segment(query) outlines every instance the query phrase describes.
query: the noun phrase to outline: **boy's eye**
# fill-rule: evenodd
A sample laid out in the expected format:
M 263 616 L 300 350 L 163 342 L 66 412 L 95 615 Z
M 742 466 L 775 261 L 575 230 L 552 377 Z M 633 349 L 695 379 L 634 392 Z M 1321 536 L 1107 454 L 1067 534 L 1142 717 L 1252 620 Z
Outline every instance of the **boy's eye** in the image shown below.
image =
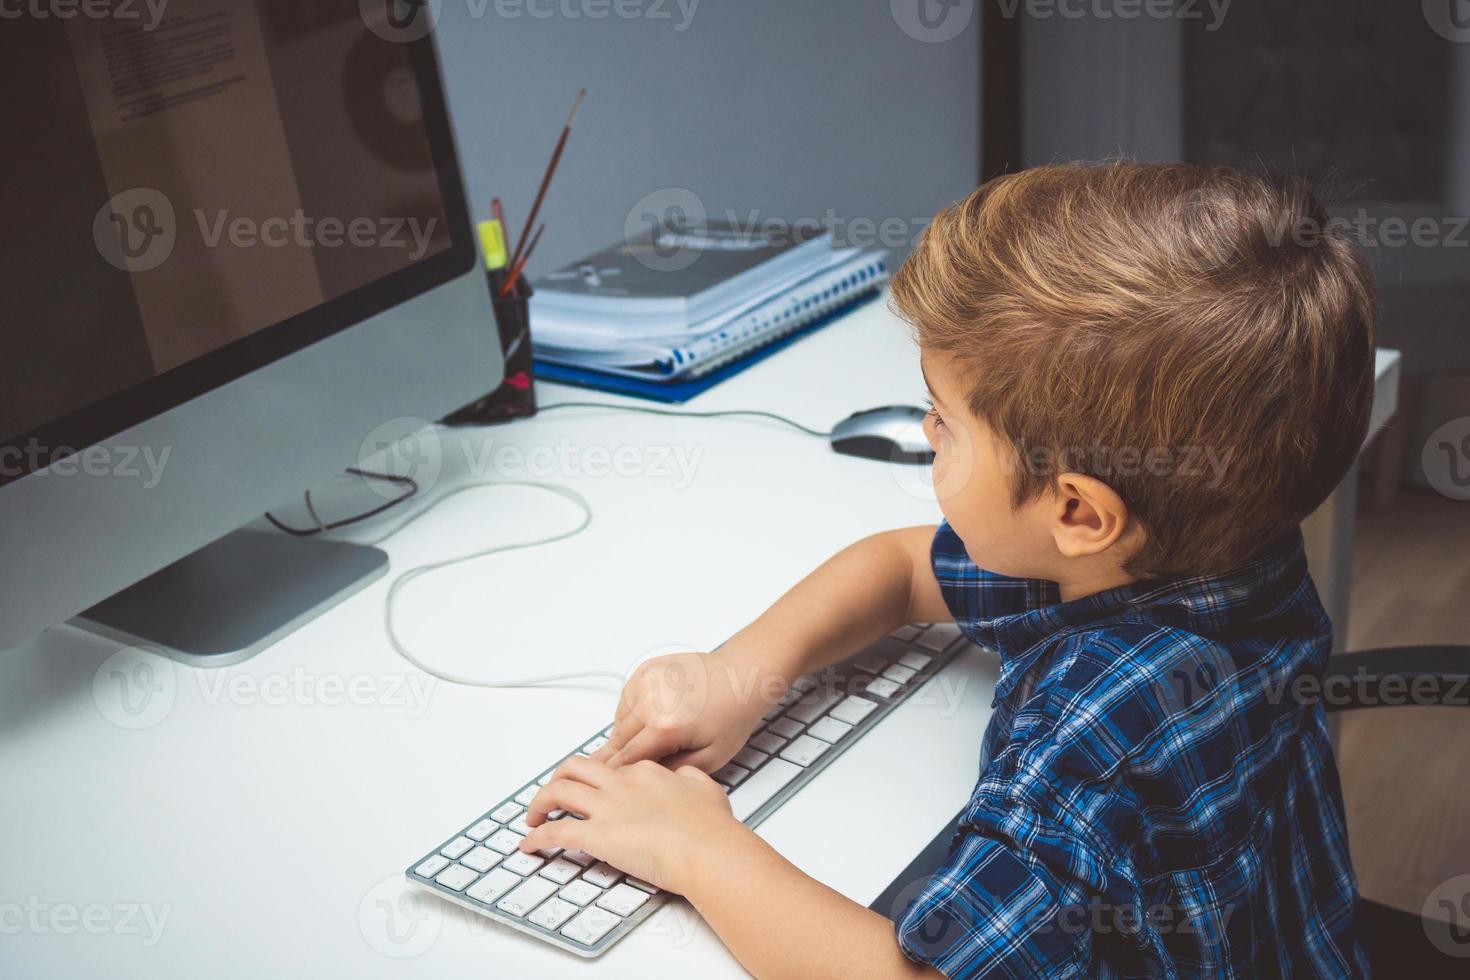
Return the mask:
M 938 410 L 931 406 L 928 414 L 934 419 L 936 427 L 943 427 L 945 424 L 943 419 Z

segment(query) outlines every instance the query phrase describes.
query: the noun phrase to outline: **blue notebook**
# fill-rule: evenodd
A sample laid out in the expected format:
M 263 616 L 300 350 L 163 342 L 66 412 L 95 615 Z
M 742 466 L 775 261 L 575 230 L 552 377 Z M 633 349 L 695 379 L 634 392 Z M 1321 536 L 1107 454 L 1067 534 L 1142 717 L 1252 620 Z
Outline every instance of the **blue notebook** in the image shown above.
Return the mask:
M 707 373 L 669 381 L 656 381 L 611 374 L 537 359 L 535 365 L 536 375 L 542 379 L 666 403 L 684 402 L 780 351 L 855 309 L 869 303 L 880 295 L 881 280 L 866 292 L 853 295 L 850 301 L 829 310 L 821 316 L 741 357 Z

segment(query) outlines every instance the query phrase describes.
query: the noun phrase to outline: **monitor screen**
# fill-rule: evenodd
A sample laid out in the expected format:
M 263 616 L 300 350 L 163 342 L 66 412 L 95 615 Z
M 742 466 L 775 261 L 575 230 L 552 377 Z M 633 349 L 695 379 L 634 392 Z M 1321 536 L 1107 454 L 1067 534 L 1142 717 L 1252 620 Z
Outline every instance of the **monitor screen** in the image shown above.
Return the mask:
M 0 166 L 6 217 L 4 357 L 0 357 L 0 483 L 15 479 L 388 307 L 407 276 L 428 287 L 462 271 L 473 255 L 429 43 L 373 19 L 391 6 L 347 0 L 170 0 L 166 3 L 81 3 L 68 18 L 38 14 L 6 23 L 4 127 L 7 148 Z

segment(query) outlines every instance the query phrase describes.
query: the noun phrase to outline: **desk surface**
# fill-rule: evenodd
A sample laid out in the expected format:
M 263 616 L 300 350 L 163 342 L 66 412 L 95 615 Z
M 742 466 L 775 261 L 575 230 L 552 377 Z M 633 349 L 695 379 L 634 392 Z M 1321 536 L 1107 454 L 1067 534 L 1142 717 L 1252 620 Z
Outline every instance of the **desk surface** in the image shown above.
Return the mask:
M 586 968 L 608 976 L 744 975 L 687 904 L 673 903 L 593 966 L 433 899 L 407 899 L 401 868 L 610 719 L 617 686 L 608 680 L 557 689 L 494 691 L 431 683 L 388 649 L 382 631 L 383 580 L 243 665 L 207 672 L 158 661 L 152 679 L 104 664 L 116 647 L 63 628 L 0 658 L 0 770 L 9 803 L 0 815 L 4 872 L 0 900 L 0 974 L 49 977 L 278 976 L 555 976 Z M 833 551 L 874 530 L 938 520 L 923 470 L 837 456 L 821 441 L 764 421 L 680 419 L 568 409 L 509 426 L 443 436 L 437 492 L 471 480 L 540 479 L 577 488 L 591 501 L 596 517 L 581 537 L 429 576 L 404 591 L 398 618 L 406 642 L 439 665 L 478 675 L 628 668 L 653 650 L 714 647 Z M 760 831 L 802 867 L 860 902 L 870 902 L 964 802 L 973 783 L 995 665 L 973 651 L 839 760 Z M 880 304 L 872 304 L 690 403 L 693 409 L 771 409 L 822 429 L 860 408 L 923 398 L 913 341 Z M 576 519 L 569 503 L 531 489 L 490 487 L 451 499 L 383 544 L 396 570 L 496 543 L 546 535 Z M 547 384 L 542 402 L 614 399 Z
M 617 694 L 611 681 L 543 690 L 493 691 L 433 683 L 394 655 L 383 638 L 381 581 L 245 664 L 209 672 L 156 661 L 152 677 L 115 669 L 108 643 L 62 628 L 0 658 L 0 776 L 9 790 L 0 823 L 5 872 L 0 897 L 0 973 L 46 977 L 557 976 L 592 969 L 602 976 L 744 975 L 687 904 L 672 903 L 593 966 L 418 893 L 401 880 L 402 867 L 606 722 Z M 876 530 L 939 519 L 923 470 L 837 456 L 821 441 L 763 421 L 679 419 L 567 409 L 510 426 L 445 435 L 431 446 L 439 474 L 432 491 L 496 479 L 538 479 L 578 488 L 592 503 L 596 517 L 581 537 L 428 576 L 404 592 L 398 618 L 406 642 L 441 666 L 478 675 L 628 668 L 654 651 L 715 646 L 835 549 Z M 975 650 L 963 656 L 765 824 L 760 833 L 807 871 L 863 904 L 872 900 L 959 808 L 973 784 L 996 664 Z M 879 303 L 870 305 L 690 403 L 697 410 L 765 408 L 823 429 L 856 409 L 923 398 L 913 341 Z M 384 543 L 396 570 L 510 540 L 544 536 L 576 520 L 566 501 L 514 486 L 457 495 Z M 547 384 L 542 402 L 617 400 Z

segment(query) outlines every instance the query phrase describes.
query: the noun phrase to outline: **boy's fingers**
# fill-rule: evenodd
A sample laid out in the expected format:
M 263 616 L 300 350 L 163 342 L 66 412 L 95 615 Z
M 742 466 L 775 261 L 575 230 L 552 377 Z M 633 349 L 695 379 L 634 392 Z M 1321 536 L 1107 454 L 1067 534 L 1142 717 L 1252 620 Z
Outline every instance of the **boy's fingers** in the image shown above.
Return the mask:
M 610 748 L 614 752 L 623 748 L 634 735 L 643 728 L 645 723 L 636 712 L 625 715 L 616 721 L 605 748 Z
M 547 822 L 535 827 L 519 844 L 520 852 L 529 853 L 540 850 L 551 850 L 558 849 L 587 851 L 590 834 L 586 821 L 569 818 Z
M 584 756 L 573 756 L 560 765 L 553 776 L 558 779 L 567 779 L 582 783 L 595 788 L 601 788 L 607 781 L 610 775 L 609 768 L 605 764 Z
M 591 815 L 597 808 L 598 791 L 588 785 L 568 779 L 557 778 L 551 781 L 536 794 L 528 810 L 526 821 L 533 828 L 545 822 L 546 813 L 559 809 L 585 817 Z
M 661 761 L 670 769 L 676 770 L 685 766 L 692 766 L 706 773 L 711 772 L 725 764 L 713 747 L 706 747 L 700 749 L 677 752 Z
M 631 764 L 646 759 L 656 761 L 684 747 L 682 733 L 676 730 L 658 729 L 645 725 L 618 751 L 608 761 L 608 766 L 615 767 Z

